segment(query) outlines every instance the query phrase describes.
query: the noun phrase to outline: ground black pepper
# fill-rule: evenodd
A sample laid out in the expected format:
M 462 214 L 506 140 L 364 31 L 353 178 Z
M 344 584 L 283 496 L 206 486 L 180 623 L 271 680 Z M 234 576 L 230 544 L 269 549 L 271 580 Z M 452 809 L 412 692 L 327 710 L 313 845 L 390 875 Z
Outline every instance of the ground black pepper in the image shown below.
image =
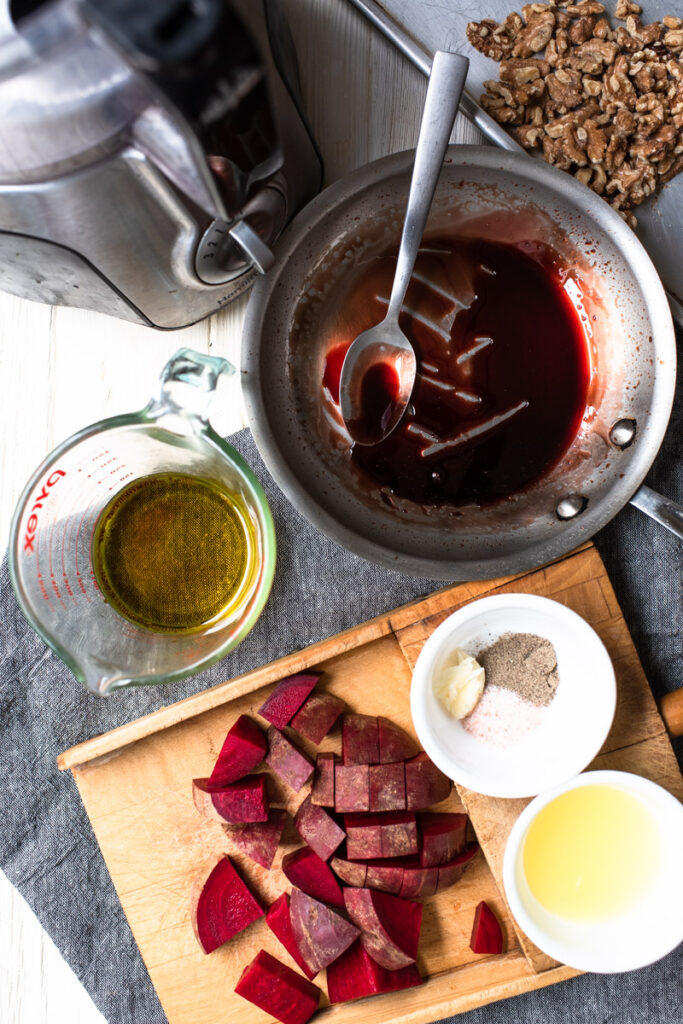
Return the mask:
M 555 649 L 549 640 L 533 634 L 519 633 L 506 633 L 476 657 L 485 670 L 486 686 L 494 685 L 513 691 L 523 699 L 538 706 L 548 706 L 552 701 L 559 682 Z

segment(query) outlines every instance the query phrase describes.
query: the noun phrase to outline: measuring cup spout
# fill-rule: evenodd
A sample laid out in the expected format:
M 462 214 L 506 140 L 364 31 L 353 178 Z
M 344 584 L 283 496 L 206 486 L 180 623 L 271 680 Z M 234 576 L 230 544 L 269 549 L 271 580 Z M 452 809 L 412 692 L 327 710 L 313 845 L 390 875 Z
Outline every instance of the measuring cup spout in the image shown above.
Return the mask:
M 185 347 L 178 350 L 165 366 L 160 376 L 161 386 L 159 399 L 152 399 L 147 409 L 147 414 L 155 419 L 168 414 L 195 417 L 200 420 L 202 425 L 208 422 L 210 408 L 221 374 L 231 375 L 235 373 L 235 368 L 225 358 L 206 355 Z
M 89 691 L 100 696 L 107 696 L 115 690 L 130 684 L 132 680 L 119 669 L 108 662 L 91 655 L 81 663 L 75 671 L 76 676 L 80 678 Z

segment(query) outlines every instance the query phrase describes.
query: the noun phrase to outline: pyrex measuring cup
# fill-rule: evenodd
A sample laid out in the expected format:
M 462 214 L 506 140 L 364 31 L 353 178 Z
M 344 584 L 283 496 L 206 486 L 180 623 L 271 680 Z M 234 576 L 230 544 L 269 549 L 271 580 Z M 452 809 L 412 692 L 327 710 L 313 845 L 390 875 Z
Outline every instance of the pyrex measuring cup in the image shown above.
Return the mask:
M 208 407 L 220 373 L 235 371 L 228 361 L 181 348 L 162 370 L 160 395 L 140 411 L 95 423 L 66 440 L 38 468 L 22 493 L 11 527 L 9 561 L 11 579 L 22 610 L 35 630 L 91 691 L 103 695 L 123 686 L 157 683 L 181 678 L 215 662 L 238 644 L 254 625 L 269 595 L 274 572 L 276 550 L 273 520 L 260 484 L 242 458 L 214 432 L 208 422 Z M 255 549 L 238 603 L 228 615 L 195 632 L 162 633 L 146 629 L 123 617 L 105 599 L 98 584 L 92 558 L 92 540 L 100 515 L 117 493 L 137 479 L 163 473 L 179 473 L 207 480 L 236 496 L 251 523 Z

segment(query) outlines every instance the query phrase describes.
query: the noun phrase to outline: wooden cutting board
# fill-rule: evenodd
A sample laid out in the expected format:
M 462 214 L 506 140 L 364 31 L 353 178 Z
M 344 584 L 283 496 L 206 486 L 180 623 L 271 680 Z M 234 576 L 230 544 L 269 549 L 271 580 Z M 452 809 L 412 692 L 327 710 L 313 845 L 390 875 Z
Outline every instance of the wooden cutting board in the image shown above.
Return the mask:
M 593 767 L 624 769 L 646 775 L 683 799 L 683 781 L 665 729 L 603 565 L 592 544 L 540 570 L 499 580 L 464 584 L 443 590 L 68 750 L 58 758 L 59 769 L 71 769 L 124 910 L 170 1024 L 219 1024 L 237 1019 L 242 1024 L 263 1024 L 269 1017 L 232 993 L 243 968 L 262 947 L 293 967 L 292 960 L 261 921 L 207 958 L 197 946 L 189 919 L 190 892 L 197 873 L 208 870 L 221 854 L 229 851 L 265 906 L 288 887 L 279 866 L 283 854 L 300 844 L 292 826 L 286 831 L 273 870 L 268 872 L 232 851 L 220 825 L 197 816 L 191 798 L 191 778 L 208 775 L 228 728 L 240 713 L 254 713 L 279 677 L 313 666 L 324 672 L 323 687 L 342 697 L 353 710 L 388 715 L 410 732 L 409 690 L 412 665 L 430 632 L 451 612 L 479 596 L 509 591 L 540 594 L 562 602 L 586 618 L 601 636 L 614 662 L 618 688 L 617 712 L 612 730 Z M 526 802 L 491 799 L 461 788 L 439 810 L 467 809 L 483 850 L 456 886 L 426 901 L 418 965 L 426 981 L 417 989 L 330 1007 L 324 994 L 320 1019 L 348 1024 L 422 1024 L 568 978 L 579 972 L 551 961 L 516 930 L 506 905 L 501 884 L 502 854 L 509 829 Z M 475 957 L 468 945 L 475 905 L 484 898 L 502 919 L 506 940 L 504 955 Z M 680 722 L 682 692 L 668 701 L 667 720 Z M 282 793 L 282 803 L 293 813 L 305 794 Z M 338 729 L 319 748 L 340 750 Z M 325 993 L 324 974 L 317 979 Z

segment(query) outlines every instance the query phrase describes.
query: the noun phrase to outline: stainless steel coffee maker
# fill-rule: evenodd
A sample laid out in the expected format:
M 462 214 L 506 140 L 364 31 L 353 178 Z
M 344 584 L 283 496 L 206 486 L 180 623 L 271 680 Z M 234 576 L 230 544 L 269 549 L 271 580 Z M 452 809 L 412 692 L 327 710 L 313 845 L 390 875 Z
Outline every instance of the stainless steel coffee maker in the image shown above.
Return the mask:
M 323 165 L 301 109 L 294 54 L 279 0 L 0 0 L 0 289 L 43 302 L 88 308 L 159 328 L 176 328 L 195 322 L 238 297 L 272 261 L 270 246 L 288 221 L 320 188 Z

